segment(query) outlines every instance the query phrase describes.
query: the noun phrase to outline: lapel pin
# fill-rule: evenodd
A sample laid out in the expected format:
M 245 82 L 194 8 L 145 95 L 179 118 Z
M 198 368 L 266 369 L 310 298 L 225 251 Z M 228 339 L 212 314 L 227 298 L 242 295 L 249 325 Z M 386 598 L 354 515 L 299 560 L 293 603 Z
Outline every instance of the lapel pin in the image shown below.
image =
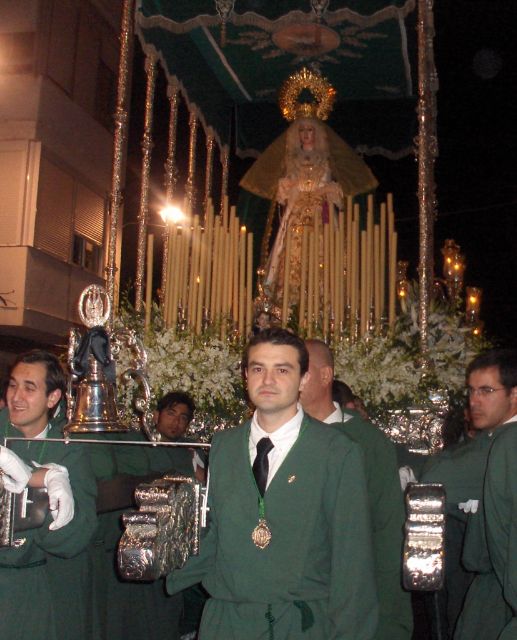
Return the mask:
M 296 479 L 296 475 L 292 475 L 288 477 L 288 482 L 289 484 L 293 483 Z

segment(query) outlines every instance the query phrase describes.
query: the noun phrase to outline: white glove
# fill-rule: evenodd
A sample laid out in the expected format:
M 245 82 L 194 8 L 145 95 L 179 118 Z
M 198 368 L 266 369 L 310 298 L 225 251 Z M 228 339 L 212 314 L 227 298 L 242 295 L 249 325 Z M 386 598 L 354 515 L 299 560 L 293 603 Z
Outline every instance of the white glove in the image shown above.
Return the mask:
M 44 479 L 44 484 L 47 489 L 49 500 L 49 506 L 53 520 L 49 527 L 50 530 L 56 530 L 65 526 L 74 518 L 74 500 L 67 469 L 66 467 L 53 463 L 48 463 L 42 466 L 48 469 Z
M 0 469 L 3 473 L 2 479 L 5 489 L 13 493 L 20 493 L 24 490 L 32 475 L 32 470 L 21 458 L 9 449 L 4 446 L 0 446 Z
M 479 500 L 471 499 L 467 500 L 469 501 L 459 503 L 458 508 L 466 513 L 471 513 L 475 514 L 478 510 Z
M 399 468 L 399 475 L 401 487 L 402 491 L 405 491 L 408 483 L 413 482 L 413 483 L 417 481 L 413 471 L 410 466 L 403 466 Z

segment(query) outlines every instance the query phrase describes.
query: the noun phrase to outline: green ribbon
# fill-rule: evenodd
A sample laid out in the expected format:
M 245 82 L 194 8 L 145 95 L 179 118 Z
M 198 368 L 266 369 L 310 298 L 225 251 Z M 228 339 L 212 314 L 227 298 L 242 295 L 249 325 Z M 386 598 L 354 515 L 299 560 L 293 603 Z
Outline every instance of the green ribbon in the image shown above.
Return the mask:
M 251 461 L 249 468 L 251 477 L 255 486 L 257 492 L 258 500 L 259 519 L 265 519 L 265 506 L 264 497 L 260 493 L 253 473 Z M 291 448 L 290 452 L 295 446 L 298 442 L 302 434 L 305 430 L 307 426 L 307 418 L 304 413 L 299 433 L 296 440 Z M 249 459 L 249 441 L 251 429 L 251 421 L 248 430 L 248 436 L 246 439 L 247 454 Z

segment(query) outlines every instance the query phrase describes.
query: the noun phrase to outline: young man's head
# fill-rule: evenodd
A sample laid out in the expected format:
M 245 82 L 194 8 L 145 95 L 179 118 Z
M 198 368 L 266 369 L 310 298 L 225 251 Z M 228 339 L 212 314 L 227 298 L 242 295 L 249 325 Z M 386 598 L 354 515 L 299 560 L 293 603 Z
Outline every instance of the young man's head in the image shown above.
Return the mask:
M 54 355 L 42 350 L 35 350 L 18 356 L 11 368 L 6 396 L 10 419 L 13 425 L 23 432 L 26 437 L 34 437 L 43 431 L 48 423 L 49 413 L 58 403 L 65 392 L 66 386 L 66 379 L 59 361 Z
M 351 388 L 347 384 L 342 381 L 338 379 L 334 379 L 332 383 L 332 397 L 333 401 L 338 403 L 342 409 L 349 408 L 355 408 L 355 396 Z
M 517 414 L 517 349 L 493 349 L 481 354 L 472 361 L 467 368 L 467 387 L 469 398 L 469 406 L 472 425 L 477 430 L 492 429 L 504 423 Z
M 264 430 L 272 432 L 283 425 L 296 414 L 299 394 L 308 380 L 308 370 L 309 360 L 307 350 L 302 339 L 285 329 L 276 328 L 264 330 L 250 339 L 243 356 L 243 367 L 247 381 L 249 397 L 256 407 L 259 424 Z
M 184 436 L 193 417 L 195 410 L 195 405 L 191 396 L 183 392 L 169 392 L 158 401 L 155 417 L 156 425 L 157 429 L 164 439 L 169 440 L 174 440 Z
M 258 330 L 262 331 L 271 327 L 271 315 L 269 312 L 262 310 L 257 315 L 255 321 L 255 325 Z
M 331 414 L 334 410 L 332 395 L 332 386 L 334 375 L 334 364 L 332 352 L 329 348 L 323 341 L 315 339 L 305 340 L 305 344 L 309 354 L 309 370 L 310 376 L 308 381 L 300 395 L 300 401 L 305 411 L 314 417 L 323 420 Z

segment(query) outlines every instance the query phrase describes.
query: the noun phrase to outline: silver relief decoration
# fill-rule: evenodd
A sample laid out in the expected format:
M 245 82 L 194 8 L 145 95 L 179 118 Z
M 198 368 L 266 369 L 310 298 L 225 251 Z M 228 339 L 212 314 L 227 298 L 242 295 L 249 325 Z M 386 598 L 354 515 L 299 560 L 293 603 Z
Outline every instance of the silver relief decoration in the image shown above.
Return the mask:
M 111 303 L 107 293 L 104 287 L 93 284 L 86 287 L 81 294 L 78 305 L 78 310 L 79 316 L 82 322 L 86 327 L 91 328 L 98 326 L 105 326 L 110 318 L 111 310 Z
M 324 13 L 327 9 L 329 5 L 330 0 L 310 0 L 311 8 L 314 12 L 317 20 L 319 23 L 322 19 Z
M 442 484 L 422 484 L 410 483 L 406 491 L 406 498 L 407 518 L 405 528 L 405 539 L 403 555 L 403 586 L 408 590 L 436 591 L 443 587 L 444 571 L 445 500 L 445 491 Z
M 125 417 L 115 408 L 115 389 L 114 384 L 106 380 L 99 363 L 91 355 L 88 374 L 80 379 L 74 372 L 73 360 L 80 341 L 80 335 L 77 329 L 70 330 L 68 353 L 68 363 L 71 374 L 67 389 L 67 410 L 68 422 L 64 432 L 75 432 L 122 431 L 131 428 L 135 430 L 143 430 L 150 441 L 159 440 L 159 435 L 154 427 L 151 406 L 152 395 L 147 376 L 147 355 L 141 339 L 137 336 L 136 331 L 123 328 L 111 331 L 107 330 L 111 356 L 116 364 L 122 349 L 126 350 L 130 357 L 129 367 L 122 373 L 122 379 L 127 383 L 134 381 L 137 387 L 134 403 L 135 412 Z M 111 301 L 105 289 L 98 285 L 90 285 L 84 289 L 79 300 L 78 311 L 83 324 L 89 329 L 107 325 L 111 314 Z
M 442 431 L 444 420 L 450 408 L 447 393 L 443 390 L 437 390 L 429 395 L 429 401 L 425 405 L 412 407 L 402 410 L 392 410 L 373 420 L 392 442 L 405 445 L 410 451 L 423 455 L 435 454 L 443 448 L 443 440 Z
M 152 482 L 139 485 L 135 493 L 135 498 L 140 510 L 128 512 L 123 515 L 124 532 L 120 541 L 118 551 L 118 566 L 120 574 L 124 579 L 138 581 L 155 580 L 183 566 L 188 557 L 199 554 L 200 513 L 201 484 L 191 478 L 179 476 L 166 476 Z
M 48 496 L 46 488 L 38 488 L 26 487 L 20 494 L 12 493 L 5 489 L 0 471 L 0 547 L 21 547 L 27 539 L 22 536 L 23 532 L 42 526 L 48 514 Z
M 147 355 L 142 341 L 138 336 L 135 330 L 121 329 L 115 331 L 110 335 L 112 356 L 116 363 L 122 349 L 126 348 L 131 356 L 130 367 L 123 372 L 122 379 L 128 384 L 132 379 L 137 385 L 138 390 L 134 395 L 134 409 L 137 411 L 129 416 L 129 427 L 135 430 L 142 428 L 149 440 L 154 441 L 160 440 L 160 435 L 154 426 L 153 415 L 151 408 L 152 394 L 147 375 Z
M 0 471 L 0 547 L 9 546 L 12 541 L 12 494 L 5 488 L 2 477 L 3 474 Z

